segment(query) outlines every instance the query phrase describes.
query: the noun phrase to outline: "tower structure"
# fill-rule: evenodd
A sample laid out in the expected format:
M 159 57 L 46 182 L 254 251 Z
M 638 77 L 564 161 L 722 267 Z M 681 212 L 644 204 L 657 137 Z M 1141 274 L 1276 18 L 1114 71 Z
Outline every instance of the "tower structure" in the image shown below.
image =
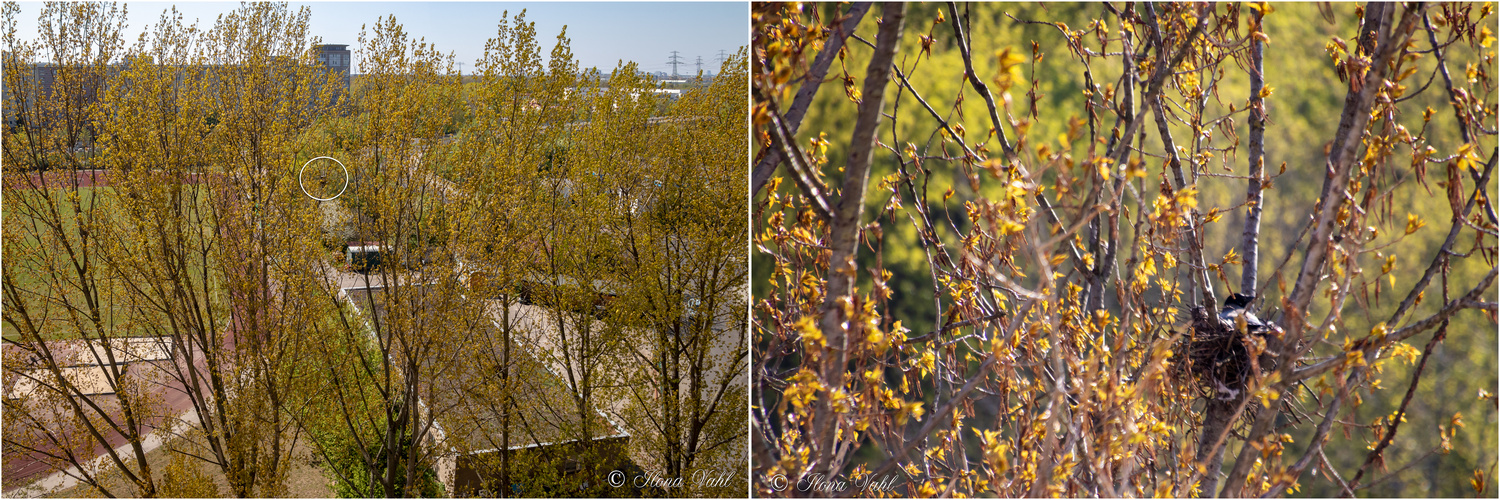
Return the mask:
M 671 51 L 672 54 L 668 62 L 672 67 L 672 75 L 674 79 L 678 78 L 678 65 L 682 63 L 681 58 L 679 55 L 679 51 Z

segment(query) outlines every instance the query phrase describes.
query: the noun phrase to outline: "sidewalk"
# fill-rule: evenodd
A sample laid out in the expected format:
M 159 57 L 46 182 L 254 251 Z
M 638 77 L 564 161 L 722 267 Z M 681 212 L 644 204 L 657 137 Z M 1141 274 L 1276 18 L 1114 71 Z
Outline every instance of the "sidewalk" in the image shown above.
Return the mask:
M 3 496 L 9 498 L 37 498 L 78 486 L 80 482 L 77 476 L 81 473 L 79 467 L 71 467 L 62 471 L 56 472 L 32 484 L 6 491 Z M 165 429 L 159 429 L 142 440 L 143 451 L 148 453 L 158 448 L 173 436 Z M 110 466 L 108 454 L 102 453 L 84 465 L 93 473 Z M 178 418 L 180 424 L 196 426 L 200 423 L 197 413 L 193 411 L 188 411 Z M 134 455 L 130 444 L 126 443 L 114 448 L 115 452 L 123 456 Z

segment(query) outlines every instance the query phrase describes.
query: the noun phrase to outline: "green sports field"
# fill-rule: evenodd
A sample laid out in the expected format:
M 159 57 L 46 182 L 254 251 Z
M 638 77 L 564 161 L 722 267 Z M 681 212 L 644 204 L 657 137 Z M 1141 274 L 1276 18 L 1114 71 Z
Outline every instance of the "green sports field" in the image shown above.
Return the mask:
M 47 340 L 78 338 L 80 328 L 92 323 L 89 295 L 96 297 L 101 323 L 115 336 L 145 335 L 130 326 L 131 298 L 125 276 L 108 263 L 100 246 L 132 240 L 133 229 L 120 230 L 107 237 L 89 238 L 86 246 L 80 234 L 80 220 L 84 221 L 81 229 L 90 230 L 124 218 L 116 191 L 113 187 L 81 187 L 40 190 L 6 190 L 3 215 L 5 299 L 3 333 L 5 341 L 20 340 L 18 326 L 29 320 Z M 89 280 L 80 279 L 79 266 L 87 262 Z M 215 295 L 222 296 L 222 285 L 214 280 Z M 98 292 L 85 295 L 85 286 Z M 17 295 L 21 300 L 11 303 Z

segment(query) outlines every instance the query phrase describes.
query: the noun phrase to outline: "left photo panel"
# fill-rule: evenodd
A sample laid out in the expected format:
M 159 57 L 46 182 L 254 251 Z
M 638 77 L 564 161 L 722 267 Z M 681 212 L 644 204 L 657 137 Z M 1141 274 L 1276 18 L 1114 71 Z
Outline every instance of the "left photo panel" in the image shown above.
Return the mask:
M 3 497 L 748 497 L 748 14 L 747 3 L 454 3 L 4 2 L 0 33 L 0 95 L 3 355 Z

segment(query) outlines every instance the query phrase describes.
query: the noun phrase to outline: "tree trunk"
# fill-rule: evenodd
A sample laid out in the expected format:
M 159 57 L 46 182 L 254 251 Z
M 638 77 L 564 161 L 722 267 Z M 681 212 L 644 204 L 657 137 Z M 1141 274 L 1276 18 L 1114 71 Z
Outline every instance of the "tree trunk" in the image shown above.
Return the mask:
M 1203 477 L 1199 497 L 1210 498 L 1215 497 L 1221 472 L 1225 446 L 1215 446 L 1221 433 L 1232 425 L 1238 407 L 1245 394 L 1241 393 L 1239 397 L 1229 401 L 1210 399 L 1206 402 L 1195 461 L 1202 470 Z
M 823 374 L 824 384 L 832 388 L 843 387 L 843 377 L 847 362 L 848 342 L 842 323 L 843 302 L 850 300 L 857 274 L 856 255 L 871 160 L 875 150 L 875 136 L 884 103 L 884 90 L 890 79 L 893 60 L 898 48 L 906 10 L 905 3 L 889 3 L 884 5 L 875 51 L 867 68 L 865 83 L 839 199 L 833 210 L 829 243 L 831 250 L 827 295 L 822 307 L 820 327 L 826 337 L 833 361 L 824 360 Z M 831 474 L 839 473 L 830 464 L 836 444 L 837 421 L 826 397 L 819 400 L 814 427 L 817 431 L 818 467 Z

